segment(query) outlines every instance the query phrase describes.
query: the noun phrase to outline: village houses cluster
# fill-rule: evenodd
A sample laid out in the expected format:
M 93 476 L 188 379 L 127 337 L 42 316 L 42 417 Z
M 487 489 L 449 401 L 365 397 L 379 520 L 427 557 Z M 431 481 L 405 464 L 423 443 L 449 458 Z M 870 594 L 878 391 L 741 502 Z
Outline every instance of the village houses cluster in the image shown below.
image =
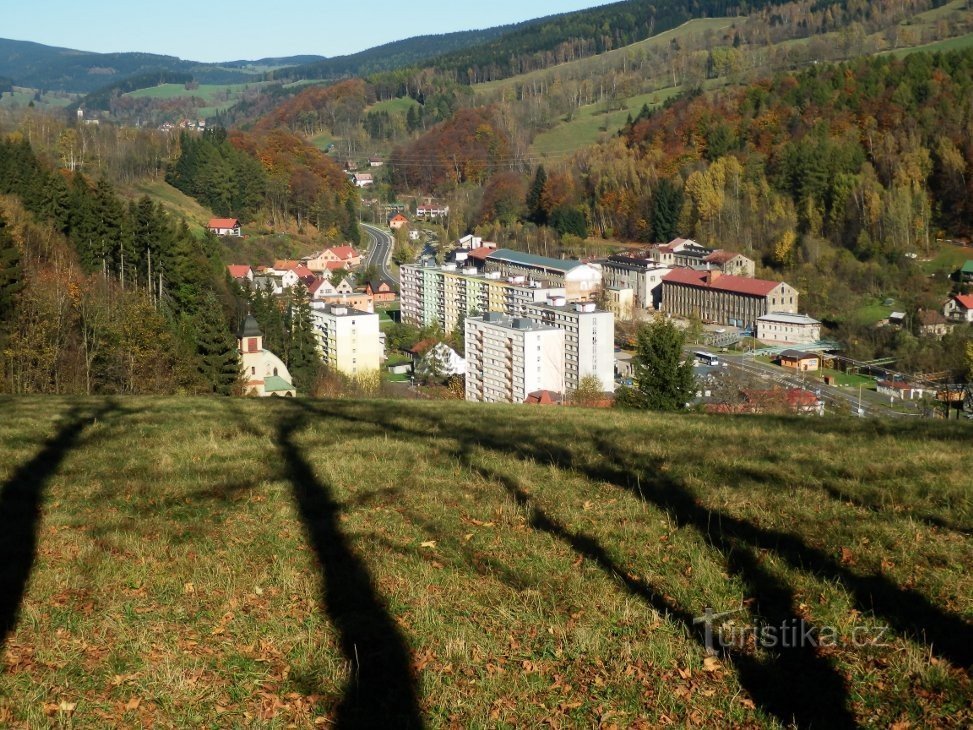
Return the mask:
M 388 283 L 379 279 L 360 281 L 356 275 L 362 264 L 361 255 L 351 245 L 331 247 L 299 260 L 277 260 L 270 266 L 228 265 L 227 274 L 241 285 L 280 297 L 299 286 L 306 289 L 310 302 L 313 326 L 322 360 L 333 370 L 352 377 L 378 372 L 385 358 L 384 339 L 374 305 L 396 300 L 396 293 Z M 294 391 L 290 375 L 277 356 L 262 348 L 262 333 L 253 317 L 248 317 L 237 336 L 247 378 L 246 391 L 260 396 L 293 395 Z

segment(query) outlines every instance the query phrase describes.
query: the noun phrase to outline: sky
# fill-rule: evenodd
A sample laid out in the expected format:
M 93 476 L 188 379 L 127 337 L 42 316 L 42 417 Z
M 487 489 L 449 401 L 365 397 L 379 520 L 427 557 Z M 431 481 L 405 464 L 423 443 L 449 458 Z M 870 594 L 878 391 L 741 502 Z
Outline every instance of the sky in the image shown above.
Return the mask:
M 159 2 L 131 0 L 0 0 L 0 38 L 32 41 L 45 44 L 95 52 L 139 51 L 177 56 L 189 60 L 212 62 L 308 54 L 331 56 L 342 55 L 413 36 L 491 27 L 603 4 L 605 0 L 490 0 L 486 2 L 413 0 L 394 2 L 387 0 L 269 0 L 163 0 Z

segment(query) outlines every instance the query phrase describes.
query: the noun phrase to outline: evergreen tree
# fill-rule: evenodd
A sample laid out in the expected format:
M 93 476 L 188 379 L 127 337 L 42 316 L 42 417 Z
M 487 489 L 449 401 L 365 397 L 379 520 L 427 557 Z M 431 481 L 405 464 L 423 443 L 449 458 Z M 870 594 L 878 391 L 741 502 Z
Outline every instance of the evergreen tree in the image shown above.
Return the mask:
M 670 180 L 664 178 L 659 183 L 654 192 L 652 203 L 651 219 L 652 235 L 656 242 L 667 242 L 675 238 L 681 209 L 683 196 L 680 188 Z
M 662 411 L 675 411 L 683 409 L 693 396 L 695 389 L 692 360 L 684 360 L 683 348 L 685 340 L 684 335 L 671 321 L 659 318 L 651 324 L 640 327 L 637 337 L 637 353 L 634 364 L 634 388 L 620 392 L 619 403 L 624 406 Z
M 287 333 L 287 347 L 284 359 L 298 389 L 308 391 L 313 384 L 322 363 L 314 330 L 308 291 L 303 285 L 299 284 L 293 289 L 286 319 Z
M 553 211 L 550 217 L 550 223 L 562 236 L 568 234 L 577 236 L 583 239 L 587 238 L 588 232 L 587 224 L 583 210 L 574 206 L 561 206 Z
M 217 298 L 210 291 L 203 299 L 202 305 L 193 319 L 192 326 L 195 336 L 198 371 L 206 384 L 211 388 L 213 393 L 221 395 L 231 395 L 241 380 L 242 365 L 235 340 L 227 325 Z
M 547 215 L 543 207 L 543 194 L 547 181 L 547 175 L 543 165 L 539 165 L 535 174 L 534 180 L 528 192 L 526 199 L 526 203 L 529 220 L 539 225 L 544 225 L 547 221 Z
M 15 298 L 18 292 L 23 288 L 23 284 L 19 250 L 6 228 L 6 222 L 0 214 L 0 328 L 12 321 L 15 304 Z

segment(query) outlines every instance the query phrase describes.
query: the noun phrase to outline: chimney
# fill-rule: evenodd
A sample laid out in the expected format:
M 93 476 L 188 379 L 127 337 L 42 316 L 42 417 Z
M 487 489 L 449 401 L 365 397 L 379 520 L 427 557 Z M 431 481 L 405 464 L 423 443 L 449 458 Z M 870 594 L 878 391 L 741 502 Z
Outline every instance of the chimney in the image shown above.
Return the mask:
M 714 269 L 706 272 L 704 279 L 706 283 L 711 285 L 721 277 L 722 272 Z

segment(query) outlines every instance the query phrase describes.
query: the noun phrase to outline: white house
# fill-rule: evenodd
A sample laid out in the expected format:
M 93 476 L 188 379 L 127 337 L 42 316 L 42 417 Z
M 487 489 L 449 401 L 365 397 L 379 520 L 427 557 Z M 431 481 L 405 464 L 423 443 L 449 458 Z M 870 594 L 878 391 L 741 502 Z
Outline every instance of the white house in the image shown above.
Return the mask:
M 371 187 L 374 183 L 374 179 L 372 173 L 355 173 L 353 176 L 353 180 L 356 187 L 361 188 Z
M 950 298 L 946 303 L 944 307 L 943 313 L 947 319 L 953 322 L 960 322 L 973 323 L 973 294 L 957 295 Z
M 219 236 L 223 236 L 242 237 L 242 230 L 238 219 L 220 218 L 212 218 L 207 225 L 208 230 Z

